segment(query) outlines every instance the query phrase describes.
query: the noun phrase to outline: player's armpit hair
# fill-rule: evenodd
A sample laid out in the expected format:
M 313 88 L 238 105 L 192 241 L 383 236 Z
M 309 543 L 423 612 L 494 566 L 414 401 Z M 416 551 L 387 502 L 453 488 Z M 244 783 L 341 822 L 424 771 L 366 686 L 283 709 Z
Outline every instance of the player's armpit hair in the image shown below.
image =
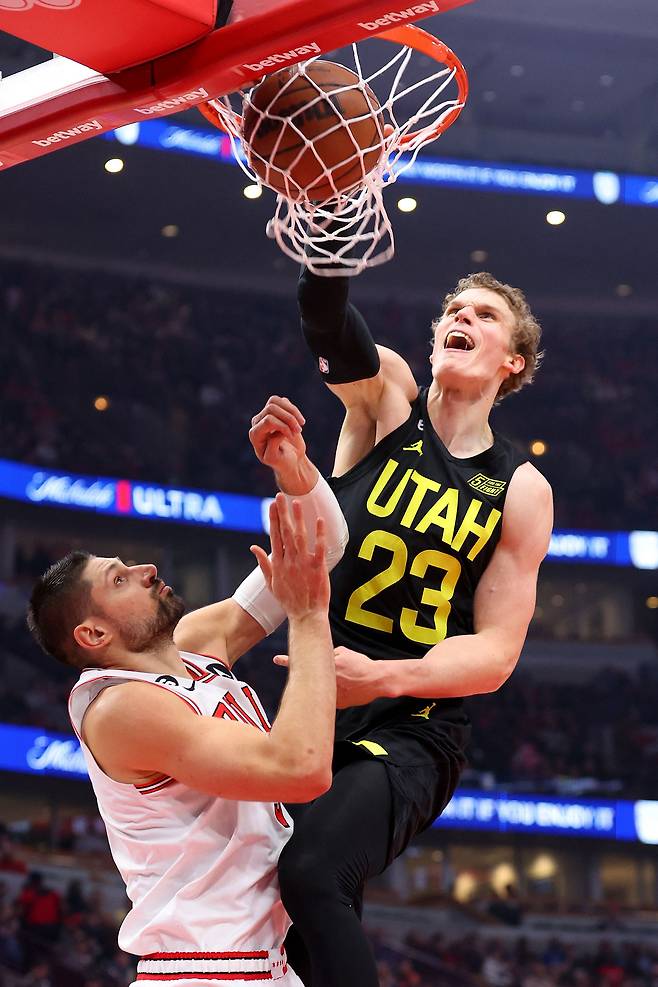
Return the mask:
M 334 384 L 349 383 L 374 377 L 379 372 L 380 364 L 378 351 L 367 324 L 359 311 L 348 299 L 348 277 L 320 277 L 303 268 L 299 281 L 297 294 L 303 334 L 326 382 Z

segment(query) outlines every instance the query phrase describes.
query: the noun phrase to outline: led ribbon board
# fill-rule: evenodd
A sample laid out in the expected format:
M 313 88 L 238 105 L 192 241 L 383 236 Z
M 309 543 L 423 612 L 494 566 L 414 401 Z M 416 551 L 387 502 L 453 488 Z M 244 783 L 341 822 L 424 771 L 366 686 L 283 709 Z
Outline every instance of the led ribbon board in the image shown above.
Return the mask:
M 487 793 L 458 789 L 441 816 L 434 822 L 433 827 L 439 828 L 507 833 L 526 833 L 639 842 L 647 844 L 658 844 L 658 801 L 636 800 L 563 799 L 552 796 L 510 795 L 503 792 Z
M 218 529 L 259 533 L 268 532 L 268 513 L 271 499 L 238 494 L 138 483 L 132 480 L 63 473 L 0 459 L 0 497 L 34 504 L 59 507 L 121 517 L 142 518 L 164 522 L 199 525 Z M 648 570 L 658 569 L 658 531 L 613 532 L 558 529 L 553 532 L 547 556 L 548 561 L 630 567 Z
M 647 844 L 658 844 L 658 801 L 628 801 L 559 799 L 553 796 L 508 795 L 502 792 L 487 793 L 458 789 L 440 818 L 432 825 L 436 828 L 488 831 L 503 833 L 515 832 L 639 842 Z M 37 727 L 0 724 L 0 770 L 84 780 L 89 777 L 80 743 L 74 735 L 41 730 Z
M 513 194 L 536 195 L 559 198 L 597 201 L 604 205 L 619 203 L 638 206 L 658 207 L 658 176 L 625 175 L 611 172 L 556 169 L 549 166 L 532 166 L 510 163 L 460 160 L 424 154 L 409 169 L 401 174 L 399 181 L 445 187 Z M 106 139 L 119 142 L 125 146 L 133 145 L 163 151 L 174 151 L 214 159 L 221 163 L 235 165 L 228 136 L 205 128 L 189 128 L 159 120 L 152 120 L 132 124 L 102 135 Z

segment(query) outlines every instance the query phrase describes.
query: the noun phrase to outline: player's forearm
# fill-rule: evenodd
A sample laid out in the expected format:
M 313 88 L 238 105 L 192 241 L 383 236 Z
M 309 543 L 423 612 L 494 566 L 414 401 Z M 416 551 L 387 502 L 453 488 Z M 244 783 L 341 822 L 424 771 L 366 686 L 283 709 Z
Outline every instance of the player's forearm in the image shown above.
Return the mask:
M 373 672 L 382 695 L 393 698 L 408 696 L 420 698 L 449 698 L 481 694 L 496 691 L 507 679 L 515 667 L 520 651 L 521 644 L 504 640 L 501 634 L 484 632 L 448 638 L 431 648 L 423 658 L 373 662 L 377 667 Z
M 270 737 L 278 757 L 283 759 L 289 771 L 304 781 L 324 789 L 330 784 L 334 734 L 336 699 L 336 685 L 333 646 L 327 616 L 319 613 L 300 618 L 289 619 L 289 674 L 288 681 Z

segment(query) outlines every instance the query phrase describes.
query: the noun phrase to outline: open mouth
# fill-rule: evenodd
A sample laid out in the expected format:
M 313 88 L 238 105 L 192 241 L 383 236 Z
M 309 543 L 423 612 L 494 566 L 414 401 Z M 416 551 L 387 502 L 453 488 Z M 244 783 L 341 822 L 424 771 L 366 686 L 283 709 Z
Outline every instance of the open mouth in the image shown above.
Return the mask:
M 452 329 L 447 335 L 444 341 L 444 349 L 454 349 L 466 351 L 473 350 L 475 345 L 473 340 L 468 333 L 459 329 Z

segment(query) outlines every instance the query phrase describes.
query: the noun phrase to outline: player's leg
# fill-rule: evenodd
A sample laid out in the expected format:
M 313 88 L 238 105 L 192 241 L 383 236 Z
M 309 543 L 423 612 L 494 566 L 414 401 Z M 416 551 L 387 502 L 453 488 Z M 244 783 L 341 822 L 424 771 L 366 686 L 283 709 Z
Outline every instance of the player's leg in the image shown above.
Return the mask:
M 366 879 L 382 872 L 387 864 L 392 824 L 392 797 L 385 766 L 373 760 L 357 760 L 337 772 L 330 790 L 310 805 L 295 812 L 295 832 L 282 852 L 279 864 L 279 877 L 282 899 L 296 929 L 287 946 L 290 964 L 309 987 L 357 987 L 378 987 L 376 964 L 359 918 L 361 892 Z M 309 951 L 311 980 L 293 940 L 296 933 Z

